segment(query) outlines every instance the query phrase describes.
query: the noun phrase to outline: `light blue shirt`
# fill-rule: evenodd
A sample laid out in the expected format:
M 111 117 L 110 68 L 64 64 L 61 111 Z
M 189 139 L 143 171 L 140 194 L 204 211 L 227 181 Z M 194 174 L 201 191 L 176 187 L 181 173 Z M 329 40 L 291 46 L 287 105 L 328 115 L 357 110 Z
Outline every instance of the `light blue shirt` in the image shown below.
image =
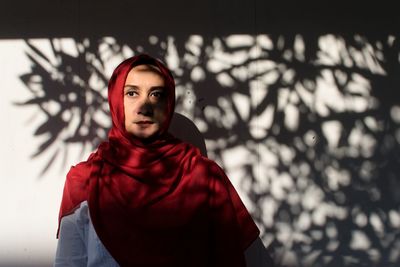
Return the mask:
M 90 218 L 87 201 L 83 201 L 80 205 L 72 214 L 65 216 L 61 219 L 57 249 L 55 258 L 54 267 L 117 267 L 119 266 L 101 242 L 96 233 Z M 269 267 L 274 265 L 271 259 L 267 253 L 260 239 L 258 239 L 247 249 L 245 254 L 248 267 Z
M 95 231 L 89 215 L 89 211 L 87 201 L 81 203 L 79 208 L 75 210 L 73 214 L 65 216 L 61 219 L 58 244 L 55 258 L 54 267 L 70 267 L 74 266 L 79 267 L 83 266 L 92 267 L 115 267 L 119 266 L 106 249 L 98 237 Z

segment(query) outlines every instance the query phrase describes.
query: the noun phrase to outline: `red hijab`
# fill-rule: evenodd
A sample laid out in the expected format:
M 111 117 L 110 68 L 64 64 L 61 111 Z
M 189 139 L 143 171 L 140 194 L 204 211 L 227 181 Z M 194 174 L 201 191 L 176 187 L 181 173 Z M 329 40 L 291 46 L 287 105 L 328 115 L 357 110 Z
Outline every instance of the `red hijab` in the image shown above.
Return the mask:
M 173 78 L 169 70 L 159 61 L 147 55 L 138 55 L 122 62 L 115 70 L 109 82 L 108 93 L 112 122 L 108 142 L 103 142 L 87 161 L 79 163 L 69 171 L 65 184 L 59 218 L 72 213 L 82 201 L 88 200 L 90 216 L 97 234 L 104 245 L 116 261 L 122 266 L 192 266 L 230 266 L 245 266 L 243 252 L 258 235 L 259 231 L 229 180 L 219 166 L 201 155 L 198 149 L 171 136 L 167 130 L 173 114 L 175 97 L 175 87 Z M 168 117 L 159 134 L 153 141 L 144 143 L 125 132 L 124 120 L 123 89 L 128 73 L 134 66 L 148 64 L 156 66 L 164 77 L 168 99 Z

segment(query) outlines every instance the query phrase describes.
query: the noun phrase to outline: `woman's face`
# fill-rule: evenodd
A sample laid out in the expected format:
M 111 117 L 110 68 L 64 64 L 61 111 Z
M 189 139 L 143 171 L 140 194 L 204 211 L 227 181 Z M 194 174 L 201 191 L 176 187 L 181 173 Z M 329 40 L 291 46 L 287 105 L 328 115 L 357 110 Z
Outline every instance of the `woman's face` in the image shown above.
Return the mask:
M 146 139 L 154 136 L 161 130 L 167 117 L 167 98 L 164 79 L 160 72 L 156 67 L 149 65 L 138 65 L 130 70 L 126 79 L 124 89 L 124 102 L 125 128 L 127 132 L 141 139 Z

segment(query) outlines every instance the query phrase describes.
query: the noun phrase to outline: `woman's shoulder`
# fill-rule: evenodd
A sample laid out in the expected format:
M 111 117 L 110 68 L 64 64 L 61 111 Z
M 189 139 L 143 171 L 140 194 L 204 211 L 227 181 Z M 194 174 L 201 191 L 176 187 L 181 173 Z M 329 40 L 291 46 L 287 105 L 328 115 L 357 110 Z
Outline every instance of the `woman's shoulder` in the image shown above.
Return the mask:
M 197 155 L 196 160 L 196 165 L 206 167 L 219 167 L 219 166 L 214 160 L 210 159 L 207 157 L 203 155 Z
M 226 175 L 222 167 L 215 161 L 203 155 L 196 155 L 193 160 L 192 163 L 192 171 L 196 172 L 197 173 L 201 173 L 209 177 L 210 178 L 217 178 Z
M 72 180 L 70 179 L 77 180 L 90 176 L 89 175 L 90 171 L 93 164 L 93 160 L 94 153 L 92 153 L 87 160 L 83 161 L 71 166 L 70 169 L 67 174 L 67 180 Z

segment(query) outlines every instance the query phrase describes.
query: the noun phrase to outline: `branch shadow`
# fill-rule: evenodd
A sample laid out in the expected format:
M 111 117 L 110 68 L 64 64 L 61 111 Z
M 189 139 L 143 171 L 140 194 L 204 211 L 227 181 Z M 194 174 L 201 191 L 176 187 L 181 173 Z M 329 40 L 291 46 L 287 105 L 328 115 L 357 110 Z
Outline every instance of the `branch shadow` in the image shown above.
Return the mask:
M 104 94 L 107 70 L 113 59 L 125 57 L 136 52 L 146 52 L 156 55 L 166 62 L 173 72 L 177 83 L 177 107 L 171 130 L 186 141 L 196 144 L 202 152 L 218 162 L 235 182 L 262 231 L 262 241 L 271 253 L 276 266 L 396 266 L 400 261 L 399 247 L 400 223 L 399 170 L 400 154 L 399 128 L 400 120 L 399 64 L 398 55 L 400 50 L 398 36 L 343 34 L 314 34 L 305 32 L 301 34 L 228 35 L 220 37 L 209 35 L 171 36 L 161 35 L 135 40 L 128 38 L 90 38 L 75 41 L 78 54 L 72 57 L 54 44 L 63 40 L 48 40 L 53 44 L 50 53 L 57 59 L 55 63 L 36 46 L 27 40 L 27 55 L 32 64 L 31 72 L 20 77 L 32 94 L 32 98 L 18 104 L 22 106 L 35 105 L 48 119 L 37 126 L 34 136 L 48 136 L 33 155 L 52 154 L 42 173 L 47 171 L 70 143 L 78 143 L 93 149 L 106 136 L 108 124 L 97 118 L 99 113 L 108 116 L 107 105 Z M 56 102 L 59 108 L 49 108 L 51 102 Z M 196 128 L 189 128 L 191 121 L 195 122 Z M 194 134 L 186 134 L 190 129 Z

